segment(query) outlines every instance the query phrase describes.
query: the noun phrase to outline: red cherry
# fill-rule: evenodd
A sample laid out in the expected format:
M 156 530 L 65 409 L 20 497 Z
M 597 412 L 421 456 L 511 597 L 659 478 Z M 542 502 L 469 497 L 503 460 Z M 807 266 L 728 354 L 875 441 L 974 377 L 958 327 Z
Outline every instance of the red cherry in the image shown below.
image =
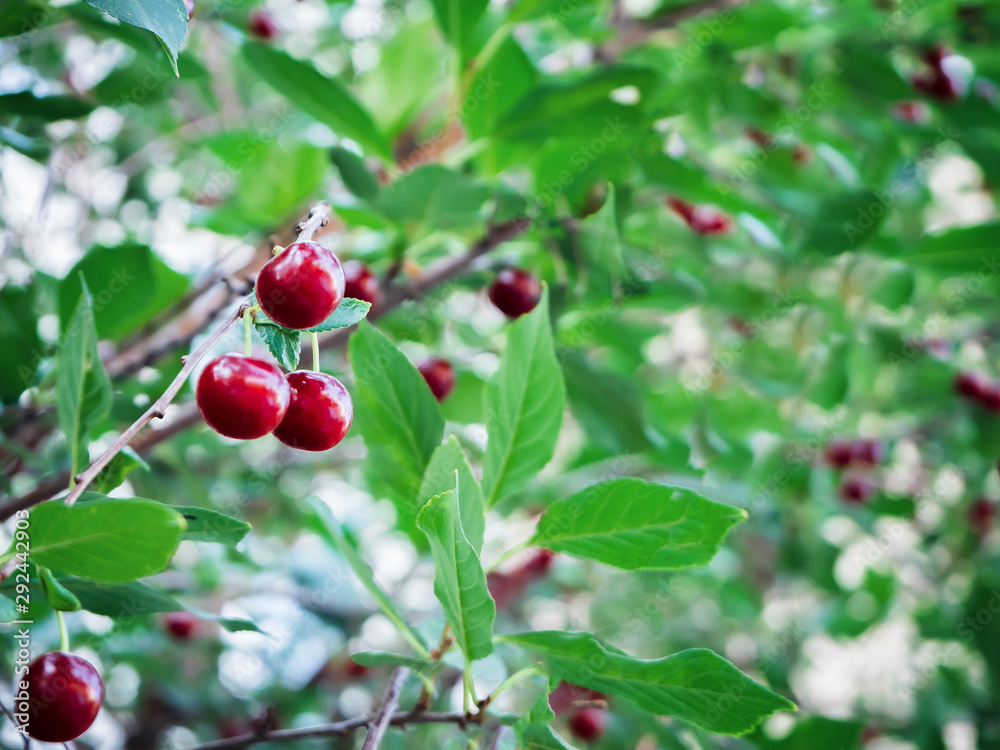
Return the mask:
M 704 206 L 696 206 L 677 197 L 669 197 L 666 204 L 679 215 L 692 230 L 701 235 L 716 235 L 728 232 L 731 224 L 730 219 L 725 215 L 710 207 Z
M 605 694 L 587 688 L 562 681 L 548 696 L 548 703 L 556 715 L 562 715 L 570 713 L 578 703 L 606 700 Z
M 1000 412 L 1000 385 L 993 383 L 987 383 L 983 385 L 978 401 L 989 411 Z
M 874 440 L 860 440 L 853 443 L 852 448 L 852 458 L 854 463 L 865 465 L 875 465 L 881 462 L 884 455 L 884 447 L 881 442 Z
M 942 71 L 935 71 L 929 74 L 915 76 L 911 82 L 914 88 L 930 96 L 943 101 L 952 101 L 958 98 L 958 90 L 952 78 L 946 73 Z
M 29 719 L 26 730 L 28 736 L 39 741 L 59 743 L 71 741 L 79 737 L 91 727 L 101 707 L 104 692 L 102 680 L 93 666 L 81 657 L 66 652 L 49 652 L 38 657 L 30 664 L 17 692 L 23 687 L 29 696 Z
M 380 284 L 377 276 L 365 265 L 356 261 L 348 261 L 343 267 L 345 278 L 345 286 L 344 297 L 362 300 L 368 302 L 374 306 L 378 297 Z
M 606 710 L 595 708 L 582 708 L 574 711 L 569 720 L 569 728 L 575 737 L 586 742 L 595 742 L 602 737 L 606 729 L 608 721 L 608 716 Z
M 185 611 L 178 611 L 166 613 L 163 618 L 163 625 L 166 631 L 174 638 L 180 641 L 185 641 L 190 640 L 194 636 L 198 626 L 198 620 L 192 613 Z
M 828 464 L 835 467 L 842 468 L 850 465 L 853 459 L 853 445 L 849 440 L 832 441 L 827 447 L 825 451 L 825 459 Z
M 953 388 L 956 393 L 968 399 L 977 400 L 981 398 L 986 387 L 984 383 L 977 374 L 970 372 L 960 372 L 955 378 L 953 382 Z
M 189 20 L 193 17 L 195 9 L 195 5 L 194 0 L 185 0 L 185 5 L 187 12 Z
M 265 11 L 257 11 L 250 16 L 248 23 L 248 27 L 251 33 L 264 40 L 272 40 L 278 36 L 280 32 L 280 28 L 274 18 L 270 14 Z
M 918 124 L 925 122 L 928 118 L 929 112 L 925 104 L 921 102 L 911 100 L 909 101 L 903 101 L 892 105 L 892 113 L 900 121 Z
M 251 439 L 262 437 L 279 425 L 289 407 L 291 392 L 284 375 L 276 365 L 262 360 L 237 354 L 226 354 L 211 361 L 201 375 L 197 384 L 196 395 L 198 406 L 207 423 L 219 433 L 230 438 Z
M 257 277 L 255 289 L 258 302 L 267 316 L 285 328 L 304 329 L 318 325 L 334 312 L 343 298 L 346 284 L 343 268 L 334 253 L 315 242 L 295 242 L 264 265 Z
M 501 270 L 489 289 L 489 297 L 492 303 L 505 315 L 509 318 L 514 319 L 532 311 L 539 302 L 542 292 L 541 284 L 533 274 L 526 270 L 519 268 L 506 268 Z
M 842 500 L 848 503 L 855 504 L 860 504 L 865 502 L 871 498 L 874 494 L 875 488 L 872 483 L 862 478 L 853 477 L 844 480 L 840 487 L 840 495 Z
M 291 401 L 286 416 L 272 433 L 283 443 L 294 448 L 311 451 L 325 451 L 337 445 L 349 431 L 353 417 L 353 404 L 347 389 L 333 376 L 318 372 L 300 370 L 291 373 L 286 377 L 291 390 Z
M 522 567 L 523 572 L 532 577 L 540 578 L 545 576 L 551 568 L 555 557 L 555 553 L 547 549 L 539 549 L 533 556 L 526 561 Z
M 527 579 L 514 573 L 505 573 L 497 571 L 491 571 L 487 576 L 488 590 L 498 609 L 503 609 L 520 598 L 527 584 Z
M 352 659 L 348 658 L 345 663 L 345 671 L 350 678 L 359 679 L 366 677 L 370 672 L 369 668 L 356 662 Z
M 996 503 L 988 498 L 979 497 L 975 499 L 968 507 L 966 511 L 966 516 L 969 523 L 973 530 L 980 535 L 984 535 L 990 531 L 993 527 L 997 511 Z
M 444 400 L 451 392 L 455 384 L 456 376 L 452 365 L 448 360 L 441 358 L 431 358 L 421 364 L 417 369 L 425 380 L 434 396 L 439 402 Z

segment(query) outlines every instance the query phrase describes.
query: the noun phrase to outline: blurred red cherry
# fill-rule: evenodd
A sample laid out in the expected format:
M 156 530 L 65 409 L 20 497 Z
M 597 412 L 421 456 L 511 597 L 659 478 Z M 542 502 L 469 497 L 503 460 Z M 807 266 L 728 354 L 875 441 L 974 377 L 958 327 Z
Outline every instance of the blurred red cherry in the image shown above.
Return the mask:
M 961 372 L 955 376 L 953 383 L 953 390 L 959 395 L 965 398 L 973 400 L 978 400 L 982 397 L 984 389 L 986 385 L 977 373 L 967 372 Z
M 196 616 L 189 612 L 185 611 L 167 612 L 163 617 L 163 625 L 168 634 L 179 641 L 186 641 L 192 639 L 196 632 L 198 625 L 198 620 Z
M 595 708 L 581 708 L 573 712 L 569 719 L 569 727 L 575 737 L 586 742 L 596 742 L 604 735 L 608 721 L 608 714 L 606 710 Z
M 859 477 L 852 477 L 844 480 L 840 487 L 840 496 L 843 501 L 850 504 L 861 504 L 866 502 L 872 498 L 875 492 L 875 487 L 869 480 Z
M 280 33 L 280 28 L 273 16 L 269 13 L 265 11 L 257 11 L 252 14 L 248 21 L 248 28 L 251 33 L 260 39 L 268 41 L 276 38 Z
M 606 700 L 605 694 L 577 685 L 561 681 L 557 687 L 549 694 L 548 701 L 550 707 L 557 716 L 565 715 L 573 711 L 577 704 Z
M 668 206 L 683 219 L 694 232 L 701 235 L 717 235 L 727 233 L 731 226 L 731 220 L 725 215 L 713 208 L 706 206 L 696 206 L 677 197 L 669 197 L 667 201 Z
M 966 517 L 973 531 L 980 535 L 984 535 L 991 531 L 993 527 L 997 513 L 997 505 L 993 500 L 983 497 L 979 497 L 972 501 L 966 511 Z

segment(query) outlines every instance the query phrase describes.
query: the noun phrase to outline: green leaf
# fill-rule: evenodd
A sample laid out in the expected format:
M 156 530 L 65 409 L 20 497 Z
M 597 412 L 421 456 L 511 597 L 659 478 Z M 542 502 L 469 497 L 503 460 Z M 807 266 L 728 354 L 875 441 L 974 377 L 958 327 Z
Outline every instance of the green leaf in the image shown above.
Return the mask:
M 458 483 L 462 488 L 462 494 L 460 510 L 462 527 L 476 554 L 481 554 L 485 529 L 485 511 L 481 488 L 473 473 L 467 458 L 456 437 L 452 434 L 445 443 L 437 448 L 431 458 L 421 483 L 418 495 L 421 506 L 435 496 L 450 490 L 456 490 L 456 472 L 458 472 Z
M 77 119 L 92 113 L 94 105 L 72 96 L 54 96 L 38 97 L 27 91 L 17 93 L 0 95 L 0 114 L 7 116 L 16 116 L 37 117 L 46 121 L 55 121 L 67 119 Z
M 287 97 L 300 108 L 320 122 L 326 124 L 337 134 L 354 140 L 364 147 L 391 161 L 392 153 L 386 138 L 380 131 L 368 113 L 345 86 L 335 79 L 325 76 L 309 63 L 295 59 L 283 52 L 261 44 L 248 42 L 243 45 L 243 55 L 253 70 L 277 91 Z
M 817 250 L 826 255 L 834 255 L 848 251 L 859 251 L 877 231 L 889 209 L 874 191 L 866 190 L 824 197 L 813 217 L 805 245 L 806 249 Z
M 18 36 L 49 25 L 59 17 L 59 13 L 41 0 L 23 0 L 19 2 L 8 2 L 0 3 L 0 38 L 5 37 Z
M 554 680 L 558 679 L 629 700 L 644 709 L 660 715 L 671 716 L 719 734 L 741 734 L 752 730 L 761 720 L 778 710 L 795 709 L 794 704 L 752 680 L 723 658 L 705 649 L 693 649 L 655 660 L 642 660 L 605 647 L 590 634 L 555 631 L 540 631 L 501 638 L 540 655 L 546 663 Z
M 997 271 L 996 251 L 1000 244 L 1000 222 L 956 229 L 922 239 L 913 252 L 900 257 L 907 262 L 955 273 L 970 273 L 981 272 L 993 276 Z
M 64 330 L 76 308 L 81 294 L 81 273 L 93 297 L 94 320 L 99 338 L 108 338 L 119 341 L 130 335 L 183 296 L 188 287 L 188 278 L 170 268 L 146 245 L 135 243 L 125 243 L 114 247 L 98 246 L 93 248 L 80 260 L 60 283 L 58 291 L 60 320 Z
M 432 164 L 417 168 L 399 178 L 379 193 L 377 206 L 384 215 L 394 222 L 405 223 L 411 222 L 439 230 L 477 225 L 481 224 L 484 218 L 484 207 L 492 194 L 485 184 L 437 164 Z
M 0 351 L 4 352 L 0 360 L 0 402 L 9 404 L 15 402 L 22 392 L 33 384 L 39 365 L 43 359 L 42 343 L 37 333 L 37 322 L 33 309 L 33 292 L 29 289 L 6 286 L 0 292 Z
M 864 722 L 835 720 L 820 716 L 811 716 L 800 719 L 789 734 L 779 739 L 770 738 L 765 731 L 759 729 L 749 739 L 758 750 L 811 750 L 821 747 L 825 750 L 855 750 L 860 747 L 859 738 L 865 727 Z
M 367 323 L 362 323 L 350 339 L 349 357 L 356 381 L 356 419 L 369 452 L 369 460 L 376 466 L 381 477 L 396 494 L 395 501 L 404 526 L 415 517 L 418 508 L 415 501 L 425 472 L 431 457 L 443 439 L 444 423 L 438 404 L 418 371 L 400 351 L 384 336 Z
M 549 318 L 547 288 L 537 308 L 511 325 L 500 366 L 486 392 L 485 408 L 489 440 L 483 464 L 483 485 L 487 493 L 487 508 L 520 489 L 545 466 L 553 456 L 566 404 L 565 388 L 554 348 Z
M 382 589 L 375 579 L 370 567 L 362 558 L 352 540 L 348 539 L 327 505 L 315 497 L 310 497 L 307 501 L 315 519 L 320 523 L 315 525 L 318 532 L 337 549 L 352 568 L 362 584 L 377 602 L 384 615 L 392 622 L 403 637 L 420 656 L 429 659 L 430 654 L 423 639 L 402 617 L 392 600 Z
M 0 598 L 0 623 L 9 623 L 19 618 L 15 602 L 10 599 L 5 595 L 1 595 Z
M 595 560 L 627 570 L 678 568 L 708 563 L 715 554 L 722 539 L 731 527 L 745 518 L 747 514 L 740 509 L 707 500 L 689 489 L 660 485 L 633 478 L 621 478 L 606 481 L 589 487 L 567 499 L 552 504 L 540 521 L 533 543 L 555 551 Z
M 259 336 L 278 363 L 287 370 L 295 370 L 298 365 L 301 348 L 301 331 L 287 329 L 267 319 L 259 313 L 254 322 L 255 329 Z
M 186 523 L 186 528 L 183 538 L 196 541 L 220 543 L 235 548 L 252 529 L 250 524 L 216 511 L 204 508 L 185 506 L 173 506 L 174 510 L 183 516 Z
M 317 332 L 325 332 L 352 326 L 365 319 L 371 308 L 371 303 L 351 298 L 344 298 L 333 313 L 325 320 L 317 326 L 304 330 L 308 333 Z
M 476 139 L 491 135 L 502 116 L 524 95 L 533 88 L 537 77 L 537 72 L 528 57 L 514 38 L 508 37 L 500 45 L 485 66 L 480 67 L 469 86 L 465 104 L 462 110 L 470 134 Z
M 81 601 L 61 583 L 55 577 L 49 569 L 36 564 L 42 593 L 49 605 L 54 609 L 60 611 L 77 611 L 81 609 Z
M 127 24 L 152 31 L 160 40 L 168 55 L 175 74 L 177 74 L 177 59 L 181 48 L 184 44 L 188 30 L 188 14 L 183 0 L 87 0 L 88 4 Z
M 616 215 L 616 202 L 614 186 L 609 184 L 607 198 L 599 211 L 581 222 L 580 243 L 585 254 L 588 266 L 600 274 L 591 272 L 591 277 L 603 277 L 605 284 L 592 284 L 592 288 L 606 296 L 610 296 L 624 275 L 625 270 Z
M 376 178 L 367 167 L 362 156 L 340 146 L 332 148 L 331 158 L 340 173 L 342 181 L 349 191 L 361 200 L 374 201 L 379 193 L 379 185 Z
M 571 410 L 592 441 L 604 448 L 615 453 L 637 453 L 650 449 L 642 394 L 637 387 L 635 381 L 619 374 L 593 366 L 582 351 L 560 352 L 560 359 Z
M 885 263 L 874 280 L 870 293 L 870 298 L 890 310 L 897 310 L 909 303 L 913 296 L 916 288 L 916 281 L 914 273 L 910 266 L 900 261 Z
M 454 47 L 466 55 L 474 54 L 473 43 L 473 31 L 476 25 L 487 9 L 490 0 L 431 0 L 439 24 L 445 36 Z
M 35 563 L 73 575 L 109 583 L 126 582 L 157 573 L 166 568 L 178 546 L 185 527 L 184 519 L 174 509 L 154 501 L 140 498 L 112 499 L 93 492 L 85 492 L 75 506 L 67 507 L 61 502 L 49 502 L 38 506 L 30 513 L 31 535 L 31 559 Z
M 550 724 L 556 717 L 549 704 L 547 695 L 539 696 L 533 709 L 519 719 L 514 725 L 514 729 L 518 750 L 576 750 L 551 729 Z
M 136 468 L 141 467 L 148 471 L 151 467 L 131 448 L 127 446 L 113 458 L 98 474 L 91 483 L 90 490 L 102 494 L 107 494 L 121 485 L 129 472 Z
M 88 460 L 89 431 L 110 411 L 112 399 L 111 384 L 97 351 L 97 339 L 89 290 L 84 286 L 73 316 L 64 334 L 56 364 L 57 415 L 69 449 L 71 473 L 75 474 Z
M 423 678 L 432 679 L 443 669 L 444 665 L 440 660 L 427 659 L 377 651 L 363 651 L 351 654 L 351 659 L 358 664 L 365 667 L 398 666 L 405 667 Z
M 463 531 L 460 514 L 461 488 L 436 495 L 421 510 L 417 519 L 418 526 L 428 537 L 435 566 L 434 590 L 461 651 L 471 661 L 486 657 L 493 651 L 492 630 L 496 609 L 488 590 L 486 576 L 479 557 Z

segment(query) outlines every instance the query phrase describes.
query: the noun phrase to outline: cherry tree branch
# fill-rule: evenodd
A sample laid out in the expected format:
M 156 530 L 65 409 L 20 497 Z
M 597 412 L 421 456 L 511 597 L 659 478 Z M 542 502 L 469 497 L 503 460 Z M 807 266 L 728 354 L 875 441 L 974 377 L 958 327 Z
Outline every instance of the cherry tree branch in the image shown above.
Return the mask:
M 191 750 L 235 750 L 259 743 L 285 741 L 315 738 L 345 736 L 358 729 L 368 726 L 371 721 L 370 715 L 343 721 L 310 727 L 245 734 L 233 738 L 214 741 L 197 746 Z M 449 712 L 445 713 L 410 711 L 398 711 L 385 716 L 387 726 L 405 727 L 409 725 L 424 724 L 456 724 L 463 729 L 470 723 L 477 724 L 482 720 L 478 715 L 468 716 L 461 712 Z
M 407 668 L 399 667 L 394 671 L 382 702 L 376 713 L 372 717 L 368 727 L 367 735 L 362 750 L 377 750 L 389 726 L 398 704 L 402 687 L 409 672 Z

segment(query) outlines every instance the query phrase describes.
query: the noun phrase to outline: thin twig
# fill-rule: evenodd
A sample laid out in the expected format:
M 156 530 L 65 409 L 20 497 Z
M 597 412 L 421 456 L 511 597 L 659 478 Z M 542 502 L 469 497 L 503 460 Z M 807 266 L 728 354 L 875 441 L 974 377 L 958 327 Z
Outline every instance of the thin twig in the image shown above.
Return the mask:
M 0 701 L 0 710 L 11 722 L 14 727 L 20 726 L 14 716 L 4 703 Z M 26 734 L 22 734 L 23 745 L 26 750 L 30 750 L 30 740 Z
M 233 738 L 214 741 L 195 747 L 190 750 L 236 750 L 253 744 L 314 738 L 345 736 L 358 729 L 368 726 L 371 717 L 365 716 L 339 722 L 305 728 L 277 730 L 260 734 L 245 734 Z M 399 711 L 387 716 L 387 726 L 403 727 L 413 724 L 455 724 L 463 728 L 471 722 L 463 712 L 435 713 L 431 712 Z M 471 723 L 478 723 L 477 716 L 473 715 Z
M 398 704 L 403 684 L 409 672 L 407 668 L 399 667 L 394 671 L 382 702 L 368 725 L 368 731 L 362 750 L 377 750 L 389 726 Z

